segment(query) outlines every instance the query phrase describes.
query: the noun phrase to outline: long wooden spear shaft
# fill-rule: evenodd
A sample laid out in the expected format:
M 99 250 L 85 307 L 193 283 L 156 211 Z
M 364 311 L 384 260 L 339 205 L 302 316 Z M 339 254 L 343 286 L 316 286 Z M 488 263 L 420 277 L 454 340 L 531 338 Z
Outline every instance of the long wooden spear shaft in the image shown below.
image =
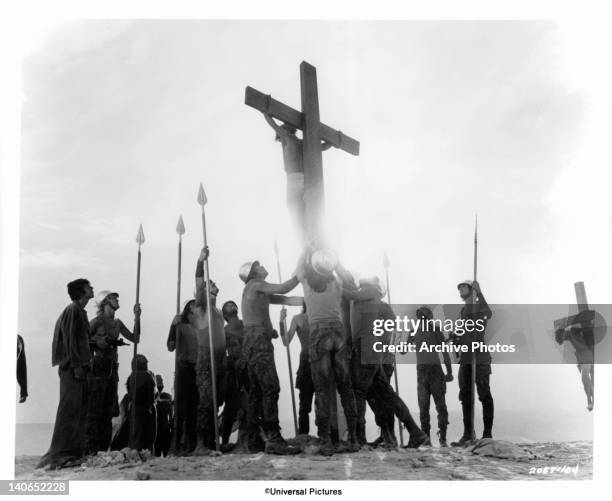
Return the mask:
M 470 419 L 472 430 L 471 429 L 472 439 L 476 439 L 475 432 L 475 423 L 476 377 L 476 353 L 474 350 L 472 353 L 471 380 Z M 475 283 L 477 280 L 478 249 L 477 231 L 478 226 L 477 214 L 475 217 L 474 244 L 473 269 L 473 279 Z M 478 300 L 476 291 L 473 289 L 473 303 L 472 308 L 474 308 L 477 301 Z
M 179 237 L 178 246 L 178 261 L 177 284 L 176 316 L 180 314 L 181 279 L 182 259 L 182 236 L 185 232 L 185 228 L 182 216 L 181 214 L 177 224 L 176 231 Z M 178 347 L 176 344 L 176 336 L 175 339 L 175 350 L 174 389 L 174 448 L 175 452 L 179 450 L 181 438 L 177 435 L 178 425 L 178 406 L 177 397 L 178 351 Z
M 386 281 L 387 295 L 387 299 L 390 306 L 392 302 L 391 299 L 390 285 L 389 274 L 390 261 L 385 251 L 383 258 L 383 265 L 385 269 Z M 396 354 L 394 354 L 394 367 L 395 365 L 394 376 L 395 390 L 397 395 L 399 396 L 398 371 L 397 365 Z M 404 439 L 403 432 L 402 423 L 398 420 L 399 433 L 400 437 L 400 444 L 403 448 L 404 443 Z
M 181 214 L 177 224 L 176 231 L 179 236 L 178 249 L 178 262 L 177 285 L 176 313 L 176 315 L 180 314 L 181 310 L 180 309 L 181 285 L 182 254 L 182 236 L 185 232 L 185 228 L 182 216 Z
M 290 353 L 290 349 L 288 339 L 285 339 L 285 344 L 287 356 L 289 376 L 291 393 L 292 405 L 293 416 L 295 432 L 296 436 L 298 435 L 298 425 L 296 407 L 294 385 L 293 379 L 291 358 Z M 276 257 L 277 268 L 279 283 L 282 283 L 282 278 L 279 255 L 279 251 L 278 246 L 276 241 L 274 244 L 274 249 Z M 283 324 L 285 336 L 288 334 L 287 330 L 286 323 L 283 319 L 284 326 Z
M 217 451 L 220 451 L 219 439 L 217 397 L 216 377 L 212 325 L 212 310 L 210 294 L 210 282 L 208 260 L 203 260 L 206 288 L 206 294 L 207 314 L 209 337 L 212 386 L 213 410 L 213 414 L 215 434 L 215 446 Z M 207 202 L 207 198 L 202 184 L 200 184 L 197 198 L 198 202 L 201 206 L 202 212 L 202 217 L 203 239 L 204 247 L 208 247 L 207 238 L 205 210 L 205 206 Z
M 138 342 L 133 342 L 133 361 L 134 367 L 132 370 L 132 398 L 131 407 L 130 446 L 136 449 L 135 438 L 136 408 L 136 392 L 137 386 L 136 382 L 137 376 L 137 364 L 136 359 Z M 136 293 L 136 304 L 139 304 L 141 267 L 141 247 L 145 240 L 142 224 L 141 223 L 137 234 L 136 241 L 138 245 L 137 264 Z

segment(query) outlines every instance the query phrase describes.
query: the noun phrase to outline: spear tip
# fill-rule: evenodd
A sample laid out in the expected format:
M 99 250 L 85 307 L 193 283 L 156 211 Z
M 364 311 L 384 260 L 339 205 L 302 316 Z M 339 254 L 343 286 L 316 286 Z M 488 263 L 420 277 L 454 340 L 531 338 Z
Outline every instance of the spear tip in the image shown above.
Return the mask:
M 275 239 L 274 244 L 274 251 L 277 256 L 279 254 L 279 250 L 277 241 Z
M 185 233 L 185 228 L 182 216 L 182 214 L 181 214 L 178 221 L 176 229 L 177 233 L 181 236 Z
M 141 223 L 139 226 L 139 229 L 136 238 L 136 242 L 140 245 L 142 245 L 145 241 L 145 237 L 142 225 Z
M 385 268 L 389 268 L 390 264 L 389 258 L 386 251 L 385 251 L 383 255 L 383 265 Z
M 197 199 L 198 203 L 202 206 L 206 205 L 207 202 L 207 198 L 205 193 L 204 188 L 202 183 L 200 183 L 198 193 Z

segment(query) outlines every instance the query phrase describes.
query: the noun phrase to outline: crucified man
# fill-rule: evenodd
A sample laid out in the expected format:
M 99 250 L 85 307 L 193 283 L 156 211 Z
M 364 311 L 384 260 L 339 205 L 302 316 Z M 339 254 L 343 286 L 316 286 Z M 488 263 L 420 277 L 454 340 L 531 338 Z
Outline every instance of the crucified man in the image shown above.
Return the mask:
M 284 168 L 287 176 L 287 204 L 292 218 L 298 229 L 301 239 L 304 240 L 306 224 L 305 213 L 304 192 L 305 188 L 304 179 L 303 148 L 303 141 L 296 135 L 297 129 L 289 124 L 283 122 L 280 126 L 269 114 L 264 113 L 265 120 L 272 127 L 276 133 L 275 140 L 281 143 L 283 151 Z M 321 141 L 321 150 L 324 151 L 332 147 L 332 144 L 326 141 Z

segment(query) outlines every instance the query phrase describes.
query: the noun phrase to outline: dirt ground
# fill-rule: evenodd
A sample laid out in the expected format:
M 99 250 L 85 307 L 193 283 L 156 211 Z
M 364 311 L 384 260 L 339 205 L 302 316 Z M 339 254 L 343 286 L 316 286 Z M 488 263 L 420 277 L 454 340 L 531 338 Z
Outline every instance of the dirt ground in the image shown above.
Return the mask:
M 219 457 L 180 457 L 154 458 L 145 462 L 133 462 L 103 467 L 90 467 L 84 466 L 53 471 L 36 470 L 35 466 L 40 456 L 21 456 L 16 458 L 15 479 L 126 480 L 489 480 L 592 480 L 592 442 L 568 442 L 561 443 L 516 444 L 528 457 L 509 459 L 482 456 L 465 449 L 428 447 L 417 450 L 405 449 L 386 451 L 368 448 L 352 454 L 345 453 L 327 457 L 319 456 L 312 447 L 297 456 L 276 456 L 264 454 L 225 454 Z

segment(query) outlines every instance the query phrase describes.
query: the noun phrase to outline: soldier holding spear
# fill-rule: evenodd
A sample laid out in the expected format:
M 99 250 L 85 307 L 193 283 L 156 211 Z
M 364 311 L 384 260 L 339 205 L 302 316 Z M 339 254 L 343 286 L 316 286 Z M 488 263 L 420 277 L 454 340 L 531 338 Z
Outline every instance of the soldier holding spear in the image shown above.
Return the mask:
M 465 280 L 459 283 L 457 287 L 461 298 L 465 304 L 461 310 L 461 320 L 484 320 L 485 328 L 480 331 L 475 329 L 460 336 L 453 335 L 454 343 L 468 345 L 469 350 L 461 353 L 458 381 L 460 390 L 459 396 L 462 406 L 464 429 L 463 436 L 456 442 L 452 442 L 450 446 L 464 446 L 472 442 L 475 438 L 474 417 L 475 395 L 476 389 L 483 408 L 483 415 L 484 429 L 482 438 L 492 438 L 492 431 L 494 412 L 494 405 L 489 382 L 491 372 L 491 355 L 486 351 L 472 351 L 472 342 L 484 342 L 486 323 L 492 316 L 492 312 L 486 301 L 477 281 L 477 219 L 476 222 L 474 240 L 474 280 Z
M 290 385 L 293 415 L 295 434 L 298 435 L 299 431 L 296 411 L 295 394 L 293 384 L 293 378 L 289 342 L 286 337 L 287 330 L 286 321 L 286 309 L 284 306 L 281 312 L 280 327 L 283 344 L 285 344 L 287 357 Z M 282 278 L 280 264 L 279 251 L 277 243 L 275 241 L 274 248 L 276 257 L 278 276 L 279 282 L 282 282 Z
M 205 210 L 207 199 L 201 183 L 198 194 L 198 202 L 201 206 L 202 212 L 203 241 L 204 245 L 197 264 L 196 273 L 196 296 L 193 321 L 197 335 L 198 345 L 198 352 L 196 368 L 199 394 L 198 415 L 198 444 L 193 454 L 197 455 L 206 453 L 209 449 L 214 448 L 220 454 L 219 432 L 217 414 L 219 406 L 223 403 L 225 375 L 225 348 L 224 321 L 221 313 L 216 307 L 216 297 L 219 290 L 214 282 L 210 280 L 208 262 L 208 252 Z
M 137 380 L 136 373 L 134 366 L 137 362 L 137 347 L 140 340 L 140 329 L 138 332 L 138 338 L 134 338 L 133 349 L 133 357 L 132 364 L 134 372 L 134 376 L 131 382 L 132 386 L 131 416 L 130 419 L 130 446 L 135 449 L 135 443 L 137 439 L 136 434 L 136 398 Z M 140 293 L 141 260 L 141 248 L 145 240 L 142 224 L 141 223 L 137 234 L 136 241 L 138 245 L 137 264 L 136 297 L 135 305 L 140 305 L 139 297 Z M 140 321 L 140 312 L 137 316 L 139 323 Z

